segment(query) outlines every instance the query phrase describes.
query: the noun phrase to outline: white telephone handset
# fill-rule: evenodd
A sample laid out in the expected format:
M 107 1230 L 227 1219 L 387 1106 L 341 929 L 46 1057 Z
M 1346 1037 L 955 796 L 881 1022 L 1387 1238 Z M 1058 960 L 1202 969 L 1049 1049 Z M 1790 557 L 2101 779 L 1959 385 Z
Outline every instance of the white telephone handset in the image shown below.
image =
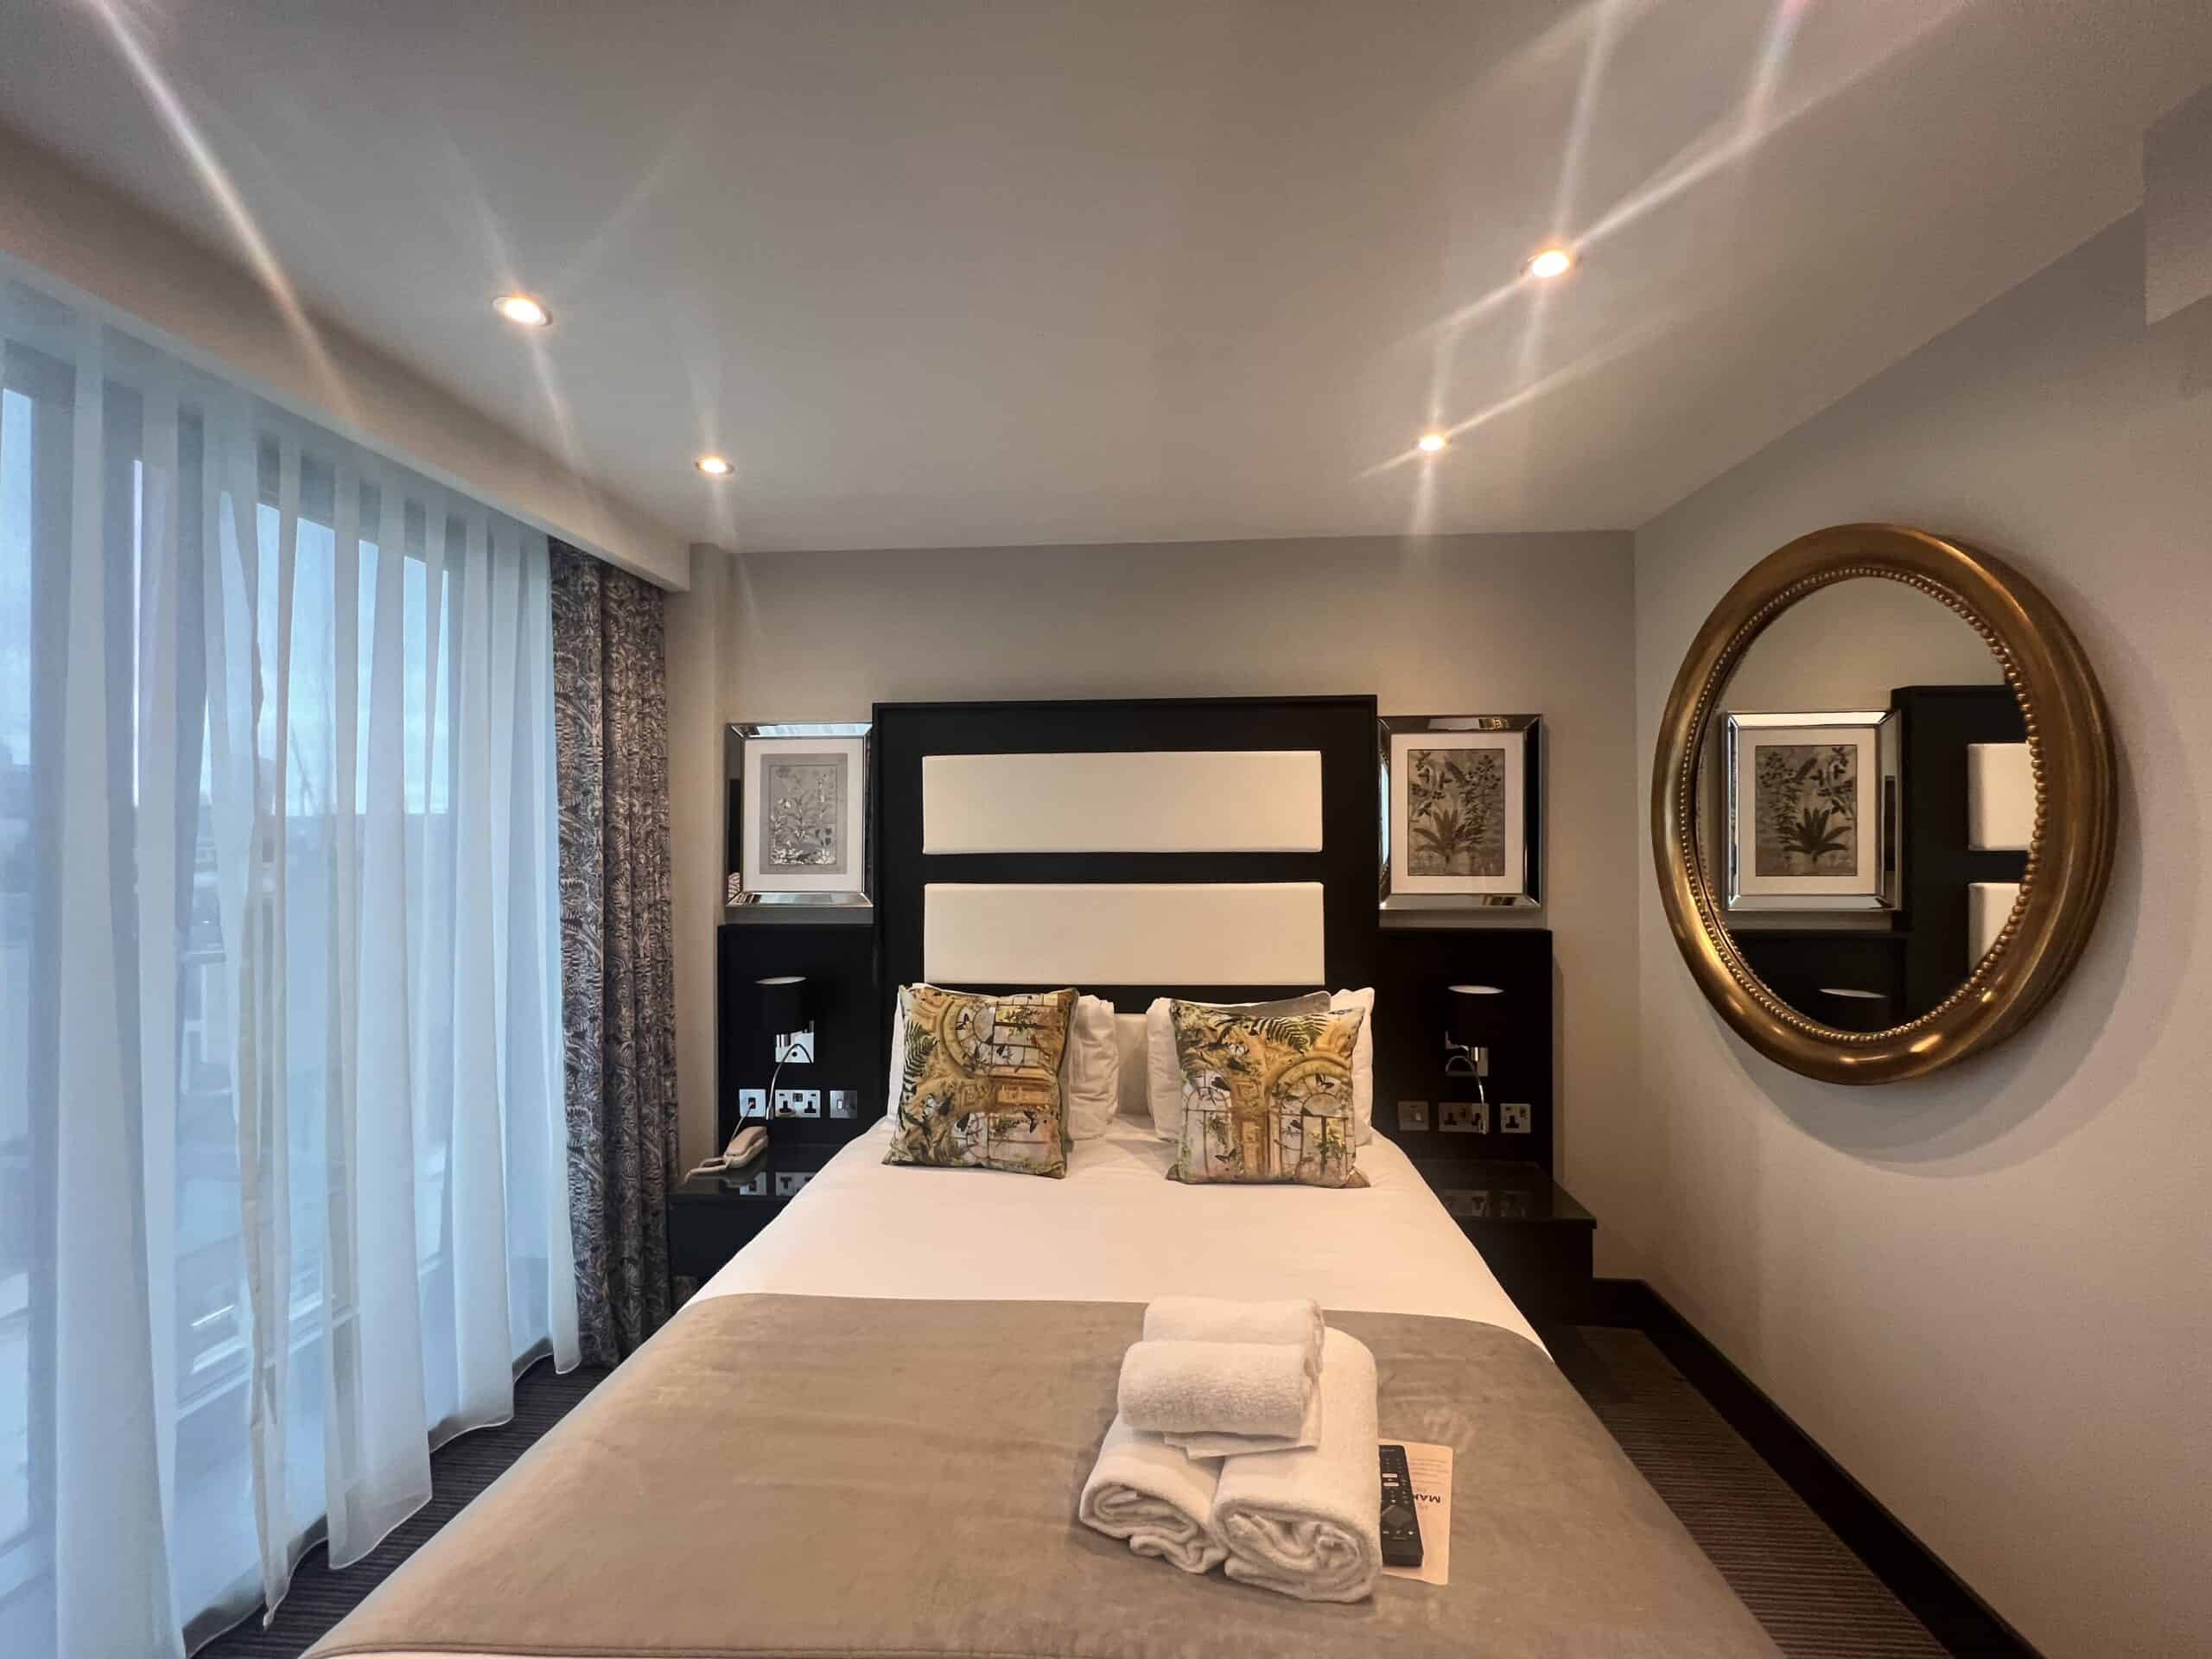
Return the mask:
M 765 1124 L 755 1122 L 741 1127 L 720 1155 L 705 1160 L 691 1172 L 692 1176 L 734 1173 L 753 1162 L 766 1150 L 768 1132 Z

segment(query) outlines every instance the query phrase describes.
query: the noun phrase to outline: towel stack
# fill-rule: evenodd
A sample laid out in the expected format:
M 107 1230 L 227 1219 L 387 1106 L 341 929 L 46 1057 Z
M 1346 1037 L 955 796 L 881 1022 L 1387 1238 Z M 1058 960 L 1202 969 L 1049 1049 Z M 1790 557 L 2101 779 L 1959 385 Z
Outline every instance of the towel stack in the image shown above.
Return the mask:
M 1243 1303 L 1184 1297 L 1166 1299 L 1147 1308 L 1144 1338 L 1124 1356 L 1116 1414 L 1083 1494 L 1078 1515 L 1085 1524 L 1194 1573 L 1222 1564 L 1229 1576 L 1308 1600 L 1356 1601 L 1369 1594 L 1381 1567 L 1376 1369 L 1371 1353 L 1353 1338 L 1325 1327 L 1312 1300 Z

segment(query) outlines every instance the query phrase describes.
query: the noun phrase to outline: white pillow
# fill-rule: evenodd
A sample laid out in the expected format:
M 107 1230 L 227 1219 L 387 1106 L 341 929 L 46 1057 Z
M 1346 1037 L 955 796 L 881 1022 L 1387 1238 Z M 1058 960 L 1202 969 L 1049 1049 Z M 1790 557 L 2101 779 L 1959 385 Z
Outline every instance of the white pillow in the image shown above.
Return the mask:
M 1079 996 L 1073 1012 L 1060 1072 L 1063 1128 L 1070 1139 L 1094 1138 L 1103 1134 L 1116 1110 L 1119 1078 L 1119 1055 L 1115 1040 L 1115 1012 L 1113 1004 L 1087 995 Z M 900 1098 L 912 988 L 901 986 L 895 1000 L 886 1094 L 886 1116 L 896 1115 Z
M 1146 1014 L 1117 1014 L 1115 1018 L 1117 1057 L 1119 1113 L 1150 1126 L 1148 1044 L 1148 1020 Z
M 1169 1014 L 1170 997 L 1154 999 L 1146 1013 L 1147 1094 L 1154 1132 L 1163 1139 L 1179 1140 L 1183 1106 L 1183 1079 Z M 1241 1003 L 1193 1003 L 1198 1006 L 1248 1009 L 1267 1007 L 1287 1012 L 1310 1002 L 1315 1011 L 1322 1006 L 1319 992 L 1292 998 Z M 1355 1054 L 1355 1088 L 1359 1072 Z
M 1071 1138 L 1085 1139 L 1103 1135 L 1117 1109 L 1120 1058 L 1116 1036 L 1116 1012 L 1113 1003 L 1084 994 L 1079 996 L 1071 1018 L 1071 1031 L 1062 1072 L 1065 1127 Z

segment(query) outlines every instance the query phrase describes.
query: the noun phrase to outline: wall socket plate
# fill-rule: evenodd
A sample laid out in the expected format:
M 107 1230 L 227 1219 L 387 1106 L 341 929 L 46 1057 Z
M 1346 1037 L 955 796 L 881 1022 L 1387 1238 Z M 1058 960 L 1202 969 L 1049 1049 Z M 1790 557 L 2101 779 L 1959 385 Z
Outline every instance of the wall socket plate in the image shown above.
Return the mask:
M 777 1063 L 810 1064 L 816 1061 L 814 1030 L 810 1025 L 804 1031 L 778 1034 L 774 1040 L 774 1058 Z
M 766 1089 L 749 1088 L 739 1090 L 740 1119 L 765 1118 L 767 1115 L 767 1096 Z
M 1439 1106 L 1440 1126 L 1444 1133 L 1486 1134 L 1490 1133 L 1490 1109 L 1488 1102 L 1442 1102 Z
M 1532 1130 L 1532 1106 L 1528 1103 L 1500 1103 L 1500 1128 L 1503 1134 L 1529 1134 Z
M 1427 1101 L 1400 1100 L 1397 1103 L 1397 1127 L 1402 1130 L 1427 1130 L 1429 1126 L 1429 1109 Z
M 822 1091 L 815 1089 L 799 1090 L 778 1089 L 775 1094 L 775 1116 L 781 1117 L 819 1118 L 822 1111 Z
M 858 1091 L 850 1090 L 833 1090 L 829 1091 L 828 1116 L 833 1119 L 852 1119 L 857 1116 Z
M 777 1197 L 791 1197 L 799 1191 L 810 1180 L 812 1171 L 778 1172 L 774 1177 L 774 1192 Z

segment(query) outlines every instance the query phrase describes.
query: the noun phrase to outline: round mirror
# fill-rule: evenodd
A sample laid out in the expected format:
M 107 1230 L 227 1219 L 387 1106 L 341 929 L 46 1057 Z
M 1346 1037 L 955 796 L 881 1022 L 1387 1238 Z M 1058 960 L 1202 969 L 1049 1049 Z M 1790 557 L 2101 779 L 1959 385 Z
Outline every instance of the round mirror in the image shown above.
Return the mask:
M 1859 524 L 1815 533 L 1769 556 L 1723 598 L 1684 664 L 1662 727 L 1653 823 L 1662 894 L 1685 957 L 1717 1007 L 1759 1049 L 1796 1070 L 1840 1082 L 1882 1082 L 1931 1070 L 2006 1035 L 2055 988 L 2085 939 L 2110 865 L 2113 814 L 2111 747 L 2101 696 L 2076 641 L 2039 591 L 1993 557 L 1913 530 Z

